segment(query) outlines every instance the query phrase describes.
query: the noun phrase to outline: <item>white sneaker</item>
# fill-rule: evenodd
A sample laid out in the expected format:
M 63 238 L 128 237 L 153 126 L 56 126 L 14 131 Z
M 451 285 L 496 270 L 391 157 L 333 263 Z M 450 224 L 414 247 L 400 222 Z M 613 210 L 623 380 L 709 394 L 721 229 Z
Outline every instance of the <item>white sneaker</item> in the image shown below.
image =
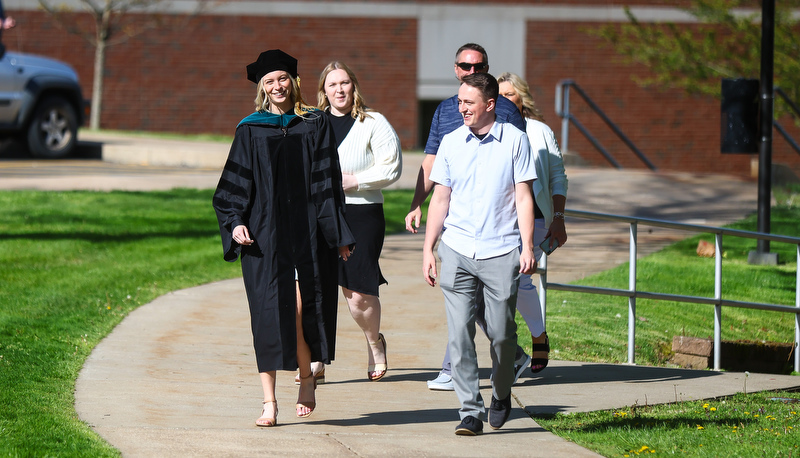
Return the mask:
M 514 383 L 515 385 L 517 381 L 522 374 L 531 362 L 532 356 L 525 354 L 522 355 L 524 356 L 515 362 L 515 366 L 514 368 L 515 372 L 515 376 Z
M 515 361 L 514 370 L 515 377 L 512 385 L 515 385 L 522 374 L 530 363 L 532 358 L 530 355 L 524 354 L 521 358 Z M 490 374 L 490 381 L 494 380 L 493 379 L 493 374 Z
M 453 381 L 450 375 L 440 372 L 438 376 L 433 380 L 427 381 L 427 385 L 430 390 L 450 391 L 454 391 Z

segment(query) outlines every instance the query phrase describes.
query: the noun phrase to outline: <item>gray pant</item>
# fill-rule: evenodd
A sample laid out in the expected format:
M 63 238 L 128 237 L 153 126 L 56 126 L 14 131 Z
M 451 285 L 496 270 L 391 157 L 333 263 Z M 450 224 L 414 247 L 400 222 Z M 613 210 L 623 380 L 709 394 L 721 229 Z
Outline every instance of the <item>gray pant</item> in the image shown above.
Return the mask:
M 504 255 L 487 259 L 477 260 L 468 258 L 447 247 L 445 243 L 439 243 L 438 253 L 441 261 L 439 281 L 444 296 L 448 322 L 449 350 L 451 358 L 454 388 L 461 404 L 459 412 L 461 419 L 469 415 L 485 421 L 485 407 L 480 392 L 480 384 L 474 338 L 476 315 L 475 298 L 479 283 L 483 285 L 483 296 L 485 304 L 484 316 L 494 370 L 492 375 L 494 396 L 501 400 L 509 396 L 514 379 L 514 366 L 517 336 L 514 318 L 519 277 L 519 251 L 515 249 Z
M 518 311 L 525 321 L 532 335 L 537 337 L 544 332 L 544 320 L 537 290 L 530 275 L 521 275 L 520 279 L 516 306 Z M 543 218 L 537 218 L 535 222 L 534 243 L 534 255 L 537 261 L 541 261 L 542 251 L 539 245 L 543 240 L 548 231 Z M 478 309 L 476 320 L 477 325 L 485 332 L 486 328 L 483 315 L 482 285 L 479 285 L 476 300 L 476 305 Z M 441 372 L 451 376 L 451 368 L 449 348 L 447 348 L 443 359 Z M 527 356 L 523 348 L 517 344 L 516 357 L 517 362 Z
M 476 294 L 476 323 L 486 335 L 486 324 L 484 318 L 484 308 L 485 306 L 483 298 L 483 285 L 479 284 Z M 442 365 L 441 373 L 452 376 L 452 372 L 449 345 L 447 345 Z M 527 356 L 524 349 L 517 343 L 516 345 L 515 358 L 515 363 Z M 517 306 L 520 302 L 519 297 L 522 295 L 523 287 L 518 287 L 518 297 Z M 530 280 L 530 276 L 521 276 L 520 279 L 527 277 L 528 281 Z M 532 293 L 536 294 L 535 286 Z

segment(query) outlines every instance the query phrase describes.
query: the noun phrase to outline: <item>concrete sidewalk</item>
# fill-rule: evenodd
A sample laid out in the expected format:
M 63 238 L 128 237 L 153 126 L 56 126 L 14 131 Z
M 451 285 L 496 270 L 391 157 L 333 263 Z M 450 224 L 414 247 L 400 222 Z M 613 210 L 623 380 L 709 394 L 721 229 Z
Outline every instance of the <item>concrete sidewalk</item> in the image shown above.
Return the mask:
M 291 372 L 278 373 L 278 428 L 256 428 L 253 423 L 260 413 L 262 395 L 252 348 L 247 304 L 240 278 L 169 293 L 133 312 L 93 350 L 76 383 L 76 409 L 80 417 L 127 457 L 290 455 L 353 456 L 533 456 L 566 457 L 597 456 L 542 429 L 529 414 L 584 411 L 716 397 L 741 392 L 745 387 L 745 374 L 573 362 L 552 360 L 548 369 L 532 377 L 528 371 L 513 389 L 514 409 L 505 428 L 474 438 L 454 436 L 459 404 L 454 393 L 428 391 L 424 382 L 437 374 L 448 336 L 441 291 L 427 286 L 421 277 L 421 235 L 400 234 L 387 237 L 381 265 L 390 284 L 380 289 L 383 306 L 382 330 L 387 339 L 389 372 L 383 380 L 369 383 L 366 378 L 367 347 L 343 300 L 340 300 L 336 359 L 326 372 L 328 382 L 317 389 L 317 407 L 311 418 L 299 419 L 293 414 L 297 391 Z M 724 176 L 568 168 L 570 183 L 568 208 L 721 226 L 756 210 L 756 184 Z M 9 189 L 137 189 L 161 189 L 186 185 L 185 176 L 191 176 L 192 187 L 214 188 L 219 176 L 218 167 L 190 168 L 166 164 L 115 164 L 104 161 L 1 161 L 0 186 Z M 548 264 L 550 281 L 569 282 L 628 261 L 628 228 L 568 219 L 569 242 L 551 257 Z M 746 391 L 800 388 L 799 377 L 750 373 L 746 380 Z M 169 157 L 175 143 L 145 140 L 94 137 L 92 141 L 105 148 L 105 142 L 123 145 L 150 150 L 157 157 Z M 686 235 L 656 228 L 639 232 L 641 256 Z M 485 337 L 477 336 L 484 398 L 490 398 L 488 345 Z M 413 186 L 421 156 L 408 154 L 399 188 Z M 557 357 L 559 342 L 554 340 L 552 356 Z M 187 150 L 201 150 L 199 143 L 191 143 Z

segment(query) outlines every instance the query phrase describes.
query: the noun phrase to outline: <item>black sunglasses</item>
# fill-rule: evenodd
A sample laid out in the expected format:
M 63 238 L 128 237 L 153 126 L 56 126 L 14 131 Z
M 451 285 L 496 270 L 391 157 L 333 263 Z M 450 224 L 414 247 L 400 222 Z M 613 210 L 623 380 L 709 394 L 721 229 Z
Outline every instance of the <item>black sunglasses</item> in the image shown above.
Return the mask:
M 485 63 L 476 63 L 474 64 L 462 62 L 456 64 L 459 68 L 465 71 L 468 71 L 474 68 L 475 71 L 481 71 L 487 68 L 489 66 Z

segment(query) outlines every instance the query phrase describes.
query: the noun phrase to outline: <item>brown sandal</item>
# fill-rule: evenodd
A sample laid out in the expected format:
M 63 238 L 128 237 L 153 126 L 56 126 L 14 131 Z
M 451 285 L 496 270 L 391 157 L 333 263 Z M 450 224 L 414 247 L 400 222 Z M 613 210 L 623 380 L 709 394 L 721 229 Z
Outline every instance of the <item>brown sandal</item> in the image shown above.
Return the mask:
M 302 401 L 298 393 L 298 401 L 296 405 L 296 413 L 297 417 L 304 418 L 310 416 L 313 412 L 316 406 L 316 401 Z M 313 373 L 306 377 L 300 377 L 301 385 L 305 382 L 310 381 L 313 385 L 314 391 L 316 388 L 316 382 Z M 308 411 L 303 411 L 308 408 Z
M 255 424 L 260 427 L 272 427 L 277 425 L 277 413 L 278 415 L 277 401 L 273 400 L 274 401 L 264 401 L 262 404 L 262 412 L 261 416 L 256 420 Z M 273 417 L 265 417 L 267 404 L 272 404 L 275 403 L 275 413 Z
M 377 346 L 380 342 L 383 345 L 385 362 L 369 365 L 368 366 L 367 376 L 370 381 L 377 381 L 384 377 L 388 370 L 388 363 L 387 346 L 386 341 L 382 333 L 379 333 L 379 338 L 377 342 L 368 342 L 370 346 Z M 373 373 L 377 373 L 377 375 L 373 375 Z

